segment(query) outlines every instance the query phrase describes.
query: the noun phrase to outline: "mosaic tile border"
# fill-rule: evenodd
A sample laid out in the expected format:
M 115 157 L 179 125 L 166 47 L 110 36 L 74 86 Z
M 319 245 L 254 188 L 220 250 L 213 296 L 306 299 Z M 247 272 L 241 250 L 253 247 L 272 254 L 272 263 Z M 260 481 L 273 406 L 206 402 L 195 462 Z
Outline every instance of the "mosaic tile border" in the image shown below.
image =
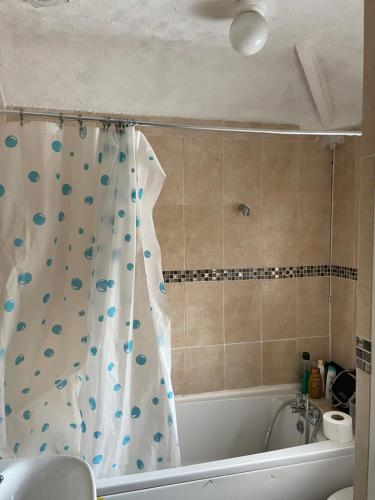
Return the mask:
M 255 268 L 248 268 L 232 269 L 234 268 L 220 269 L 190 270 L 165 270 L 163 273 L 165 283 L 195 282 L 206 281 L 231 281 L 254 280 L 261 280 L 284 279 L 323 276 L 333 276 L 346 279 L 357 280 L 357 269 L 339 266 L 323 265 L 316 265 L 314 266 L 301 266 L 279 267 Z
M 355 268 L 341 266 L 331 265 L 331 276 L 357 281 L 358 277 L 358 270 Z
M 371 369 L 372 347 L 371 341 L 362 338 L 358 336 L 356 338 L 356 366 L 367 373 L 371 373 Z

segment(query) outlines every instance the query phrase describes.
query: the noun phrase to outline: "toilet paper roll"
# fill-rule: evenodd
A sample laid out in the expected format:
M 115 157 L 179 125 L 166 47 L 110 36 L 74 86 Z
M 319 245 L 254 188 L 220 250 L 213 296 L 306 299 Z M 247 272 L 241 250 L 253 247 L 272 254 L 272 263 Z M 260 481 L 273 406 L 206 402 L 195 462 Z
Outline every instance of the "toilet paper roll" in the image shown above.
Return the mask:
M 344 443 L 349 442 L 353 439 L 352 422 L 352 417 L 342 412 L 336 411 L 330 411 L 323 414 L 323 429 L 325 437 L 328 439 L 338 443 Z

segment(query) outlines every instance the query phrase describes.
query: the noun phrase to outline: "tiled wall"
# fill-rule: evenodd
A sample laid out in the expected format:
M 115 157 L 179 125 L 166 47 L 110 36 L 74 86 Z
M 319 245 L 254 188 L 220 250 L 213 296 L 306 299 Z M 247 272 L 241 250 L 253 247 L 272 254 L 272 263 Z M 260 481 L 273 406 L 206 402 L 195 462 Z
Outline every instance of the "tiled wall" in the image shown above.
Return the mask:
M 373 252 L 375 157 L 375 21 L 375 4 L 373 0 L 365 0 L 365 40 L 364 63 L 363 135 L 360 154 L 361 158 L 359 165 L 359 220 L 358 243 L 358 282 L 356 328 L 357 335 L 364 339 L 371 340 L 371 306 L 372 294 Z M 368 500 L 368 495 L 369 428 L 370 410 L 370 374 L 358 368 L 357 374 L 356 460 L 355 473 L 355 500 Z
M 359 205 L 359 168 L 360 140 L 356 138 L 346 138 L 343 144 L 336 146 L 336 154 L 333 199 L 333 208 L 332 261 L 335 265 L 353 268 L 358 268 L 358 227 Z M 357 280 L 346 280 L 332 276 L 331 330 L 331 358 L 345 368 L 355 368 L 355 353 L 357 285 Z
M 247 135 L 153 129 L 145 129 L 146 133 L 167 174 L 166 183 L 154 212 L 157 234 L 161 245 L 164 270 L 199 270 L 310 265 L 327 265 L 330 261 L 330 224 L 331 180 L 330 153 L 314 138 Z M 309 350 L 314 358 L 329 358 L 329 280 L 327 276 L 272 280 L 206 281 L 179 283 L 170 283 L 168 287 L 173 327 L 173 377 L 175 392 L 179 394 L 293 382 L 298 380 L 298 358 L 303 350 Z M 243 217 L 238 210 L 239 203 L 246 203 L 251 209 L 251 217 Z

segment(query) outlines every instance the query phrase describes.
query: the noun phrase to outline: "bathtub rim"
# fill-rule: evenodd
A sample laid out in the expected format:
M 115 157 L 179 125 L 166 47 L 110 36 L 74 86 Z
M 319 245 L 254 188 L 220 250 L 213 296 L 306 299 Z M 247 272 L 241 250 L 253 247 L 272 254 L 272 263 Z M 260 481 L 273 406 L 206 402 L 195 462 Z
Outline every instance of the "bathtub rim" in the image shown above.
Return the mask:
M 354 455 L 354 440 L 344 444 L 339 444 L 328 440 L 324 440 L 316 443 L 249 455 L 190 465 L 184 465 L 180 467 L 142 473 L 105 478 L 96 480 L 97 496 L 105 496 L 136 491 L 205 479 L 211 479 L 220 476 L 237 474 L 321 460 Z M 278 397 L 282 400 L 295 394 L 299 388 L 299 384 L 283 384 L 283 385 L 234 390 L 230 390 L 190 395 L 176 396 L 176 403 L 180 405 L 185 403 L 254 397 Z

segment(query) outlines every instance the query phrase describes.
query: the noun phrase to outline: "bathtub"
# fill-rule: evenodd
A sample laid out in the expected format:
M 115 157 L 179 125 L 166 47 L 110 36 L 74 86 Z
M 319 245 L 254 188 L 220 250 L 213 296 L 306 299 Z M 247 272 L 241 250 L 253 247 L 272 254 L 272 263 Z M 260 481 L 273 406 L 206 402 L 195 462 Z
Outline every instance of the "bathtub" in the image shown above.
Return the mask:
M 324 500 L 336 490 L 353 485 L 354 455 L 354 442 L 341 445 L 326 440 L 320 432 L 316 443 L 303 445 L 303 437 L 296 429 L 297 415 L 292 415 L 287 408 L 282 411 L 273 431 L 269 452 L 263 452 L 265 434 L 274 413 L 281 402 L 294 397 L 297 389 L 295 384 L 256 389 L 229 391 L 176 398 L 178 427 L 182 460 L 182 466 L 177 468 L 97 480 L 97 493 L 99 497 L 110 500 L 279 500 Z

